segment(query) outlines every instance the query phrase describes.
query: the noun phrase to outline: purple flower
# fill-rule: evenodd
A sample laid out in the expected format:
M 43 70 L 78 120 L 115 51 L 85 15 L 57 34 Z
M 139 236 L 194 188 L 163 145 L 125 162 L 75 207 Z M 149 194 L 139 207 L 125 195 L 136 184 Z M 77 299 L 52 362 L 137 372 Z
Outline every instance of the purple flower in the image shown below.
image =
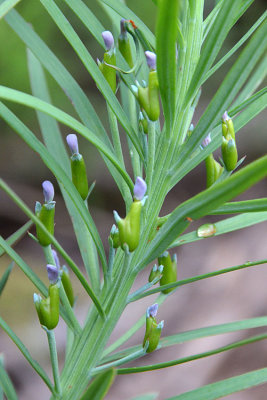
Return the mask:
M 146 314 L 148 319 L 150 317 L 155 318 L 155 317 L 157 314 L 158 308 L 158 304 L 156 303 L 151 306 L 147 308 L 147 312 Z
M 59 271 L 60 268 L 60 264 L 59 259 L 57 253 L 53 248 L 52 250 L 53 258 L 54 258 L 56 266 Z
M 120 24 L 121 36 L 125 37 L 127 35 L 126 26 L 125 24 L 127 20 L 123 18 L 120 20 Z
M 229 115 L 228 115 L 227 111 L 225 111 L 222 117 L 223 122 L 225 122 L 230 119 Z
M 204 148 L 208 146 L 211 142 L 211 135 L 210 132 L 202 142 L 202 147 Z
M 45 203 L 49 203 L 53 201 L 54 195 L 54 189 L 53 184 L 49 181 L 47 180 L 42 183 L 44 199 L 45 199 Z
M 105 31 L 103 32 L 102 33 L 102 37 L 104 41 L 105 46 L 107 51 L 111 50 L 114 46 L 114 39 L 112 33 L 109 31 Z
M 59 271 L 56 265 L 47 264 L 47 269 L 48 277 L 50 284 L 55 284 L 57 282 L 59 275 Z
M 66 140 L 72 154 L 78 154 L 79 152 L 77 136 L 76 134 L 69 134 L 68 136 L 67 134 Z
M 148 66 L 151 70 L 155 70 L 156 68 L 156 54 L 152 52 L 148 51 L 145 51 L 145 54 Z
M 147 189 L 147 187 L 146 183 L 141 177 L 137 177 L 136 180 L 134 187 L 134 195 L 135 199 L 141 201 L 143 199 Z

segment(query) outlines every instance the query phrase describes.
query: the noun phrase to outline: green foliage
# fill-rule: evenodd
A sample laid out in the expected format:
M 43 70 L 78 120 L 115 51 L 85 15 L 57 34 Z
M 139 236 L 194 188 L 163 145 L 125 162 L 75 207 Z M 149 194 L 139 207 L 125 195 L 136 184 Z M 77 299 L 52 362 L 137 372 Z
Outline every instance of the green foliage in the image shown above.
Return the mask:
M 60 315 L 68 327 L 65 365 L 60 375 L 54 329 L 45 329 L 47 333 L 54 382 L 52 383 L 40 365 L 33 359 L 24 345 L 1 317 L 0 325 L 48 387 L 53 399 L 76 400 L 103 399 L 117 375 L 149 371 L 180 364 L 221 353 L 266 339 L 266 333 L 234 342 L 206 352 L 156 364 L 127 367 L 123 365 L 145 356 L 148 351 L 162 351 L 166 347 L 194 339 L 259 327 L 266 327 L 266 316 L 181 332 L 168 337 L 155 337 L 154 343 L 148 343 L 152 327 L 147 327 L 143 348 L 140 343 L 134 347 L 112 353 L 145 324 L 145 315 L 122 336 L 105 349 L 110 336 L 127 304 L 159 292 L 159 306 L 170 295 L 174 295 L 178 287 L 231 272 L 266 264 L 266 260 L 253 261 L 180 280 L 176 276 L 176 267 L 165 276 L 160 275 L 134 292 L 129 294 L 139 272 L 159 257 L 160 264 L 164 251 L 203 239 L 212 241 L 212 237 L 235 231 L 267 220 L 267 198 L 230 202 L 236 197 L 267 176 L 267 155 L 247 165 L 243 157 L 237 163 L 238 139 L 233 160 L 229 160 L 230 149 L 224 144 L 222 149 L 224 164 L 218 167 L 222 173 L 213 176 L 207 188 L 176 207 L 169 215 L 159 218 L 160 211 L 170 190 L 204 160 L 211 160 L 212 153 L 221 146 L 221 117 L 227 108 L 237 133 L 266 107 L 267 89 L 261 86 L 265 75 L 265 55 L 267 44 L 266 11 L 233 47 L 222 56 L 223 44 L 233 26 L 252 4 L 253 0 L 217 1 L 207 18 L 203 21 L 204 0 L 179 1 L 175 0 L 154 1 L 157 11 L 156 31 L 155 36 L 142 20 L 121 0 L 98 0 L 114 28 L 104 26 L 87 4 L 83 0 L 56 2 L 49 0 L 39 0 L 39 4 L 76 54 L 80 63 L 94 82 L 106 103 L 109 127 L 105 125 L 82 88 L 69 71 L 41 38 L 14 8 L 18 0 L 0 0 L 0 14 L 26 47 L 32 95 L 13 88 L 0 85 L 0 116 L 23 141 L 38 155 L 57 181 L 71 219 L 87 277 L 54 237 L 53 222 L 47 227 L 1 178 L 0 187 L 31 220 L 6 240 L 0 237 L 0 255 L 7 254 L 18 266 L 44 297 L 48 296 L 48 289 L 33 270 L 12 247 L 34 222 L 37 226 L 37 235 L 40 240 L 40 231 L 45 237 L 43 251 L 47 263 L 55 265 L 50 243 L 56 248 L 93 302 L 82 328 L 75 317 L 75 293 L 66 293 L 65 275 L 59 283 Z M 125 204 L 126 219 L 121 219 L 115 214 L 119 232 L 119 243 L 115 247 L 110 234 L 108 258 L 105 246 L 90 210 L 91 194 L 83 165 L 83 188 L 79 188 L 81 173 L 79 168 L 74 170 L 75 182 L 71 179 L 71 161 L 66 151 L 60 123 L 82 137 L 100 154 L 121 194 Z M 113 75 L 112 89 L 96 63 L 95 58 L 74 26 L 77 16 L 85 29 L 103 49 L 102 31 L 113 30 L 116 44 L 120 18 L 126 19 L 134 66 L 126 75 L 127 64 L 116 48 L 116 71 L 105 64 L 107 57 L 103 54 L 102 68 Z M 266 368 L 211 384 L 190 392 L 178 395 L 172 399 L 215 399 L 266 382 Z M 227 61 L 232 63 L 225 77 L 218 85 L 218 89 L 193 130 L 189 127 L 201 99 L 202 86 Z M 197 228 L 184 233 L 194 219 L 202 227 L 200 219 L 210 215 L 239 214 L 214 223 L 211 235 L 199 235 Z M 42 138 L 38 138 L 34 128 L 26 126 L 23 116 L 19 118 L 5 102 L 11 102 L 36 112 Z M 55 96 L 47 83 L 47 72 L 59 86 L 70 102 L 71 114 L 53 105 Z M 0 362 L 0 383 L 8 398 L 17 399 L 10 380 Z M 136 195 L 134 182 L 138 176 L 145 177 L 148 197 L 141 202 Z M 157 57 L 157 69 L 146 64 L 143 50 L 155 50 Z M 0 279 L 0 294 L 4 288 L 12 267 L 10 265 Z M 147 124 L 146 135 L 138 119 L 141 110 Z M 212 141 L 206 146 L 199 146 L 210 132 Z M 149 393 L 135 399 L 154 399 L 157 394 Z M 158 88 L 159 88 L 163 114 L 159 119 Z M 233 63 L 232 56 L 242 48 L 238 56 Z M 161 285 L 152 288 L 159 280 Z

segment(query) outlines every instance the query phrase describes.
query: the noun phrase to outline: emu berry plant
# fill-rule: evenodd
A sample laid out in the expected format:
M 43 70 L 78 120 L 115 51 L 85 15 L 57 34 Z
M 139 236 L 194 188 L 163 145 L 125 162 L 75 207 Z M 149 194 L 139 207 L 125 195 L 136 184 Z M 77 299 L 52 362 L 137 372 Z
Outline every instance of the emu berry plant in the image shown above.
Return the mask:
M 36 225 L 36 235 L 31 235 L 45 254 L 49 281 L 49 288 L 11 247 L 28 228 L 28 224 L 6 240 L 0 238 L 1 254 L 7 253 L 37 288 L 34 301 L 41 326 L 47 333 L 53 376 L 52 381 L 38 362 L 34 361 L 20 340 L 1 317 L 0 324 L 51 391 L 52 399 L 103 399 L 116 376 L 159 369 L 215 354 L 256 341 L 266 339 L 267 335 L 257 336 L 200 354 L 185 358 L 146 366 L 146 354 L 180 342 L 179 332 L 169 340 L 164 335 L 163 321 L 158 323 L 156 317 L 158 306 L 181 285 L 197 280 L 266 262 L 261 260 L 181 281 L 177 280 L 177 262 L 175 256 L 171 257 L 168 250 L 182 243 L 220 234 L 217 224 L 200 226 L 198 230 L 183 236 L 190 223 L 210 214 L 239 214 L 234 218 L 227 218 L 219 223 L 229 232 L 267 219 L 267 198 L 244 201 L 230 201 L 267 175 L 267 156 L 235 171 L 244 159 L 238 160 L 238 131 L 264 109 L 266 102 L 266 88 L 258 89 L 264 77 L 263 57 L 266 49 L 267 25 L 265 12 L 233 48 L 215 63 L 227 34 L 254 0 L 218 0 L 207 18 L 203 19 L 204 0 L 158 0 L 155 35 L 121 0 L 98 0 L 110 19 L 110 26 L 104 27 L 83 0 L 65 0 L 58 5 L 52 0 L 39 1 L 76 53 L 106 100 L 110 134 L 106 130 L 88 98 L 73 77 L 32 28 L 13 8 L 18 1 L 0 0 L 0 14 L 26 45 L 32 91 L 32 95 L 0 85 L 0 98 L 35 109 L 43 137 L 43 142 L 1 101 L 0 116 L 37 153 L 54 176 L 52 182 L 44 181 L 44 204 L 37 203 L 35 214 L 2 179 L 0 186 Z M 109 237 L 102 240 L 88 207 L 92 186 L 88 185 L 85 163 L 79 148 L 79 134 L 99 151 L 125 202 L 125 219 L 114 212 L 115 219 Z M 86 272 L 82 272 L 54 236 L 54 220 L 57 216 L 53 185 L 58 184 L 71 217 Z M 184 176 L 203 161 L 206 161 L 207 189 L 179 205 L 169 215 L 159 217 L 166 195 Z M 265 368 L 209 385 L 174 398 L 214 399 L 267 381 L 267 369 Z M 145 311 L 141 321 L 109 348 L 105 345 L 128 303 L 159 292 L 159 300 Z M 197 124 L 192 127 L 192 119 L 201 96 L 201 87 L 235 52 L 239 54 Z M 66 94 L 77 114 L 77 119 L 52 105 L 42 68 L 47 70 Z M 93 302 L 82 327 L 75 316 L 75 303 L 71 280 L 74 273 Z M 103 58 L 96 62 L 73 28 L 71 17 L 72 12 L 103 48 Z M 68 329 L 65 365 L 60 372 L 54 332 L 60 317 L 64 320 Z M 256 318 L 216 327 L 218 333 L 253 327 L 266 325 L 266 318 Z M 144 342 L 121 353 L 116 350 L 140 327 L 144 330 Z M 16 395 L 9 377 L 0 362 L 0 384 L 8 399 L 15 399 Z M 147 280 L 137 292 L 129 294 L 136 277 L 144 268 L 148 268 Z M 67 153 L 59 128 L 59 122 L 70 128 L 67 140 L 71 155 Z M 131 368 L 123 365 L 142 357 L 145 365 Z M 222 160 L 215 160 L 212 153 L 222 146 Z M 2 292 L 11 268 L 2 275 L 0 288 Z M 66 19 L 60 8 L 69 6 L 70 20 Z M 127 147 L 122 152 L 121 135 L 126 135 Z M 214 334 L 214 329 L 206 328 L 205 337 Z M 125 168 L 127 154 L 133 168 Z M 65 267 L 60 266 L 58 254 L 64 259 Z M 104 245 L 108 241 L 109 248 L 106 253 Z

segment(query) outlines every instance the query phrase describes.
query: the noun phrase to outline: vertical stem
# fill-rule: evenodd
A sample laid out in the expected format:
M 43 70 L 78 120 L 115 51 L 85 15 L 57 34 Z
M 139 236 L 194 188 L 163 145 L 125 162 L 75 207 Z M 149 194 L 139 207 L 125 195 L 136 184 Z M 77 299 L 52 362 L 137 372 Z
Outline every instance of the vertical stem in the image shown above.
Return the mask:
M 132 165 L 135 181 L 137 176 L 142 176 L 142 172 L 139 155 L 137 151 L 132 144 L 130 139 L 129 138 L 128 143 Z M 136 107 L 136 103 L 135 96 L 129 91 L 127 91 L 129 108 L 129 112 L 130 120 L 133 127 L 137 130 L 137 122 Z
M 155 127 L 155 123 L 149 120 L 148 125 L 148 160 L 147 165 L 146 178 L 148 190 L 148 194 L 150 194 L 151 190 L 153 173 L 154 172 L 155 152 L 155 134 L 156 136 Z
M 55 390 L 57 397 L 61 398 L 62 396 L 62 392 L 61 388 L 59 370 L 58 363 L 58 359 L 56 346 L 56 342 L 55 338 L 54 331 L 52 330 L 45 329 L 47 334 L 48 341 L 50 353 L 51 362 L 53 375 L 54 380 Z
M 109 123 L 111 131 L 112 139 L 116 156 L 121 163 L 122 167 L 126 168 L 125 167 L 122 149 L 121 144 L 119 131 L 117 121 L 117 119 L 115 115 L 109 106 L 108 104 L 107 106 L 109 121 Z M 132 202 L 132 199 L 131 194 L 127 185 L 121 177 L 120 180 L 120 184 L 125 202 L 127 206 Z

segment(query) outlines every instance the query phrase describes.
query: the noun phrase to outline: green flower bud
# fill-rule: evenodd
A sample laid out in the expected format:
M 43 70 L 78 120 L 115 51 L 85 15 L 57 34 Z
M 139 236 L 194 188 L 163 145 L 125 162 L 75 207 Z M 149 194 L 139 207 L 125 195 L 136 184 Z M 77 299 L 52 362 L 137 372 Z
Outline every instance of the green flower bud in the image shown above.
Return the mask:
M 219 177 L 223 171 L 223 167 L 215 160 L 212 153 L 206 158 L 205 162 L 206 166 L 207 184 L 207 188 L 208 188 L 214 184 L 215 182 Z
M 121 32 L 118 38 L 118 44 L 119 50 L 127 63 L 131 67 L 129 68 L 133 68 L 134 65 L 132 55 L 130 43 L 125 26 L 126 19 L 121 19 L 120 25 L 121 27 Z
M 125 243 L 127 244 L 130 252 L 134 251 L 137 247 L 139 243 L 140 237 L 140 220 L 142 205 L 142 201 L 134 201 L 131 206 L 129 212 L 125 218 L 121 219 L 115 211 L 114 214 L 115 220 L 118 226 L 119 232 L 119 237 L 122 249 Z
M 223 136 L 221 151 L 222 151 L 222 155 L 225 166 L 228 171 L 231 171 L 235 169 L 238 159 L 238 155 L 235 140 L 233 139 L 232 138 L 230 134 L 225 139 Z
M 147 341 L 148 343 L 149 341 L 148 347 L 146 351 L 148 353 L 153 352 L 157 348 L 159 341 L 161 333 L 161 331 L 164 325 L 164 321 L 161 321 L 158 325 L 155 318 L 158 308 L 158 304 L 155 304 L 150 307 L 148 307 L 146 315 L 146 329 L 144 338 L 143 343 L 143 347 L 145 347 Z
M 140 129 L 143 129 L 143 131 L 146 135 L 148 132 L 148 122 L 146 118 L 145 119 L 142 112 L 140 112 L 139 117 L 139 123 Z
M 72 177 L 72 181 L 82 198 L 84 201 L 87 197 L 89 191 L 88 184 L 86 169 L 85 163 L 83 158 L 81 154 L 75 154 L 71 156 L 71 165 Z
M 68 270 L 66 266 L 63 266 L 61 274 L 61 281 L 68 299 L 71 306 L 72 308 L 74 304 L 74 296 L 73 289 L 69 274 Z
M 177 256 L 175 255 L 171 258 L 169 252 L 165 251 L 158 259 L 158 263 L 164 267 L 162 277 L 160 280 L 160 285 L 163 285 L 175 282 L 177 279 Z M 162 291 L 162 293 L 167 294 L 174 290 L 174 288 L 170 288 Z
M 102 35 L 105 45 L 107 51 L 104 53 L 103 62 L 97 61 L 99 68 L 103 74 L 109 84 L 111 88 L 114 93 L 116 92 L 116 70 L 108 65 L 116 65 L 116 60 L 114 44 L 114 39 L 112 33 L 108 31 L 103 31 Z
M 34 294 L 34 302 L 39 319 L 41 325 L 44 325 L 47 329 L 52 330 L 57 326 L 59 319 L 59 290 L 58 283 L 49 286 L 49 294 L 46 299 L 42 299 L 40 295 Z
M 151 282 L 157 278 L 159 278 L 163 275 L 162 274 L 164 267 L 163 265 L 158 266 L 155 264 L 151 270 L 148 280 L 150 282 Z
M 232 136 L 230 137 L 235 140 L 235 134 L 233 122 L 231 118 L 229 116 L 227 112 L 226 110 L 222 117 L 222 133 L 225 138 L 227 138 L 228 135 Z
M 45 199 L 45 203 L 42 205 L 38 202 L 36 202 L 35 211 L 36 215 L 46 228 L 52 236 L 54 234 L 54 225 L 55 205 L 55 201 L 53 201 L 54 193 L 54 189 L 52 183 L 48 181 L 44 181 L 42 185 Z M 43 246 L 47 246 L 51 244 L 51 240 L 43 230 L 43 229 L 36 224 L 36 232 L 39 243 Z
M 114 223 L 111 229 L 110 236 L 110 237 L 112 241 L 112 246 L 113 248 L 117 248 L 121 245 L 119 235 L 119 231 L 115 224 Z

